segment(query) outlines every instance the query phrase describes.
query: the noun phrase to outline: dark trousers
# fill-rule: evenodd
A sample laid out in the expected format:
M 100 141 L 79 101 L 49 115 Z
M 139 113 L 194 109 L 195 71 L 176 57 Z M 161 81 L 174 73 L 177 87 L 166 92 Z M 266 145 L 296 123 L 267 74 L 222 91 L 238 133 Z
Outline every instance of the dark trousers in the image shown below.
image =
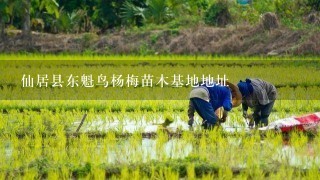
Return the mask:
M 196 111 L 200 116 L 203 120 L 203 125 L 205 129 L 210 128 L 211 128 L 216 124 L 217 120 L 217 116 L 216 116 L 213 108 L 211 104 L 208 102 L 202 99 L 198 98 L 191 98 L 190 101 L 192 102 L 193 106 L 194 107 Z
M 268 124 L 268 118 L 271 112 L 274 105 L 274 102 L 276 101 L 274 101 L 270 103 L 265 105 L 259 105 L 254 108 L 254 111 L 253 116 L 256 126 L 261 126 L 261 124 L 265 126 L 269 125 Z

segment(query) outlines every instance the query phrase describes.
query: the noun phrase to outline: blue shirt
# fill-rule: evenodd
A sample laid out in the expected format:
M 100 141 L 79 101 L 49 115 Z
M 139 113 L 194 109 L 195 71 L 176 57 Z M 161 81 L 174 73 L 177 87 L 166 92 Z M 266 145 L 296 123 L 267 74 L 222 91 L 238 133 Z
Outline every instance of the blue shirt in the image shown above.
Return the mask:
M 221 107 L 225 108 L 224 109 L 224 110 L 229 111 L 232 109 L 232 102 L 231 93 L 230 89 L 226 86 L 218 85 L 216 84 L 211 87 L 210 86 L 212 85 L 209 85 L 209 88 L 205 83 L 204 85 L 200 85 L 205 87 L 208 89 L 209 93 L 210 100 L 209 101 L 211 104 L 214 110 L 216 110 Z

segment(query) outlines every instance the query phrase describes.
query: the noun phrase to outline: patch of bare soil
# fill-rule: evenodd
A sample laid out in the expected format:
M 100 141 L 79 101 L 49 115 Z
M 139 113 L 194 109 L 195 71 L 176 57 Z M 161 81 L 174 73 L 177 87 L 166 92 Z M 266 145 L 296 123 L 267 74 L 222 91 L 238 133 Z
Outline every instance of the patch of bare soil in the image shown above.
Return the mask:
M 81 52 L 82 48 L 82 44 L 81 42 L 80 35 L 60 34 L 50 34 L 44 33 L 32 32 L 32 38 L 27 40 L 22 38 L 21 31 L 15 31 L 10 31 L 7 36 L 5 40 L 0 43 L 0 52 L 12 53 L 13 52 L 36 52 L 49 53 L 72 52 Z
M 58 34 L 32 33 L 32 39 L 27 41 L 22 39 L 20 31 L 9 31 L 6 40 L 0 42 L 0 52 L 25 52 L 58 53 L 63 52 L 80 53 L 88 50 L 103 54 L 119 54 L 134 53 L 139 54 L 144 53 L 167 54 L 221 54 L 244 55 L 305 55 L 320 55 L 320 32 L 316 31 L 311 32 L 303 31 L 294 31 L 282 27 L 267 29 L 262 26 L 253 27 L 251 26 L 229 26 L 225 28 L 220 28 L 203 26 L 199 26 L 194 28 L 186 29 L 178 31 L 174 30 L 161 30 L 145 32 L 133 33 L 126 31 L 113 32 L 98 36 L 95 34 Z

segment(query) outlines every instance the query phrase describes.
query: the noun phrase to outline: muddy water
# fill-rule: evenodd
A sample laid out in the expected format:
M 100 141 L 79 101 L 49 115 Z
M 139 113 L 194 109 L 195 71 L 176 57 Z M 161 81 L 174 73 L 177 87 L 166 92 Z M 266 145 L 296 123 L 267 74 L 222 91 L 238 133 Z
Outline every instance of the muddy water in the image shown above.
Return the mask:
M 133 121 L 129 119 L 122 119 L 120 120 L 116 119 L 109 121 L 103 120 L 101 117 L 91 122 L 86 122 L 82 128 L 81 127 L 81 132 L 99 131 L 102 132 L 115 131 L 125 133 L 144 132 L 149 133 L 158 131 L 159 126 L 164 120 L 155 120 L 151 123 L 147 121 L 144 117 L 138 121 Z M 195 119 L 194 125 L 191 129 L 187 122 L 183 120 L 179 117 L 177 117 L 174 122 L 170 124 L 167 128 L 170 132 L 175 132 L 178 130 L 188 131 L 191 130 L 199 130 L 202 128 L 200 119 Z M 249 132 L 250 130 L 247 124 L 243 123 L 244 124 L 239 124 L 234 122 L 230 123 L 226 122 L 221 125 L 225 132 L 231 132 L 244 131 Z M 80 122 L 76 122 L 73 124 L 74 128 L 78 126 Z
M 151 139 L 143 138 L 140 145 L 134 149 L 130 149 L 132 146 L 128 140 L 122 140 L 117 144 L 115 149 L 108 149 L 109 153 L 106 159 L 109 163 L 120 163 L 118 162 L 127 163 L 134 162 L 135 160 L 129 157 L 137 156 L 137 151 L 140 155 L 140 159 L 145 162 L 151 160 L 158 160 L 162 158 L 184 158 L 198 151 L 200 147 L 195 147 L 193 144 L 182 139 L 170 139 L 162 145 L 160 158 L 157 145 L 157 140 Z M 155 120 L 151 123 L 143 118 L 138 121 L 133 121 L 129 119 L 121 120 L 115 119 L 111 122 L 99 118 L 86 124 L 81 131 L 83 132 L 98 131 L 106 132 L 111 131 L 125 132 L 129 133 L 140 132 L 156 132 L 163 120 Z M 308 147 L 308 152 L 302 153 L 289 145 L 285 145 L 282 147 L 274 147 L 272 156 L 266 158 L 270 161 L 284 162 L 289 165 L 304 168 L 308 168 L 315 164 L 320 167 L 320 155 L 317 153 L 308 153 L 313 151 L 312 146 Z M 190 129 L 189 125 L 184 121 L 177 117 L 174 122 L 167 127 L 170 132 L 175 132 L 178 130 L 188 131 L 190 130 L 197 130 L 201 129 L 201 119 L 195 119 L 193 129 Z M 250 129 L 245 122 L 239 123 L 227 121 L 227 122 L 222 125 L 223 130 L 230 133 L 241 132 L 245 131 L 249 133 Z M 237 148 L 241 143 L 241 139 L 236 139 L 229 136 L 228 141 L 231 148 Z M 245 167 L 247 163 L 239 163 L 238 167 Z M 272 146 L 263 142 L 259 143 L 264 146 Z M 121 156 L 119 152 L 128 154 L 125 156 Z M 77 126 L 78 122 L 74 124 Z
M 168 158 L 172 159 L 183 158 L 188 156 L 192 153 L 193 149 L 192 144 L 180 139 L 173 139 L 169 140 L 160 147 L 161 155 L 159 152 L 159 148 L 157 144 L 156 140 L 153 139 L 143 138 L 140 145 L 138 147 L 136 146 L 133 147 L 129 141 L 123 141 L 117 144 L 116 148 L 112 148 L 108 150 L 108 157 L 105 159 L 110 163 L 127 163 L 139 161 L 146 162 L 152 160 L 158 160 L 162 158 Z M 125 152 L 125 156 L 119 156 L 119 152 Z M 135 159 L 137 156 L 140 158 Z
M 183 158 L 193 155 L 200 155 L 204 151 L 195 143 L 179 138 L 173 138 L 161 143 L 159 143 L 158 139 L 153 139 L 143 138 L 140 140 L 133 142 L 128 139 L 122 139 L 118 140 L 112 145 L 100 143 L 95 147 L 96 151 L 92 152 L 99 156 L 103 153 L 103 161 L 109 164 L 125 164 L 139 162 L 147 162 L 151 160 L 160 160 Z M 308 145 L 307 152 L 302 153 L 300 149 L 296 149 L 293 147 L 285 145 L 281 147 L 272 147 L 273 145 L 261 141 L 256 143 L 262 147 L 256 160 L 257 162 L 261 161 L 269 163 L 277 162 L 283 164 L 283 163 L 290 166 L 306 169 L 313 167 L 315 165 L 320 168 L 320 154 L 313 151 L 312 144 Z M 242 151 L 239 147 L 241 147 L 242 141 L 241 139 L 233 137 L 227 137 L 226 140 L 228 144 L 226 149 L 220 148 L 221 151 L 227 151 L 231 153 L 230 157 Z M 15 149 L 10 141 L 6 141 L 1 152 L 4 153 L 0 156 L 8 162 L 14 157 L 13 152 L 15 151 L 19 151 L 19 149 Z M 244 168 L 247 166 L 247 162 L 238 159 L 229 164 L 234 167 Z M 236 157 L 249 155 L 245 153 L 244 154 L 236 155 Z M 268 153 L 268 149 L 272 149 L 272 154 Z M 66 149 L 67 152 L 69 150 L 74 151 L 74 149 Z M 215 158 L 211 160 L 215 162 Z M 215 157 L 218 159 L 222 157 Z M 90 140 L 94 141 L 96 140 L 92 139 Z
M 147 162 L 151 160 L 158 160 L 183 158 L 194 155 L 200 155 L 204 151 L 194 142 L 190 142 L 181 138 L 172 138 L 160 143 L 158 138 L 154 139 L 143 138 L 134 142 L 130 138 L 117 140 L 113 145 L 98 143 L 95 153 L 99 155 L 102 154 L 105 162 L 111 164 L 143 162 Z M 273 145 L 262 141 L 255 144 L 262 146 L 262 150 L 259 154 L 261 160 L 269 162 L 275 162 L 284 163 L 291 166 L 302 168 L 309 168 L 315 165 L 320 168 L 320 154 L 314 151 L 311 144 L 305 148 L 307 152 L 301 152 L 301 150 L 288 145 L 273 147 Z M 133 133 L 137 131 L 140 132 L 156 132 L 161 122 L 156 120 L 151 123 L 143 118 L 138 121 L 132 121 L 129 119 L 108 121 L 101 119 L 97 119 L 91 122 L 86 122 L 81 130 L 82 132 L 97 131 L 101 131 L 106 132 L 111 131 L 128 132 Z M 243 150 L 238 148 L 243 144 L 241 138 L 230 137 L 226 137 L 228 149 L 219 149 L 223 151 L 227 151 L 236 155 L 236 157 L 242 156 L 235 154 Z M 245 123 L 240 124 L 234 123 L 226 123 L 222 125 L 223 129 L 228 132 L 244 131 L 249 132 L 250 130 Z M 5 141 L 2 151 L 2 158 L 9 160 L 13 158 L 13 152 L 16 151 L 10 141 Z M 168 128 L 171 131 L 177 131 L 178 129 L 187 131 L 190 130 L 188 124 L 178 117 Z M 246 167 L 247 163 L 238 159 L 233 162 L 237 167 Z M 201 128 L 201 122 L 197 118 L 193 129 L 197 130 Z M 99 141 L 101 140 L 92 139 L 90 141 Z M 77 127 L 79 121 L 73 125 Z M 268 152 L 271 148 L 272 155 Z
M 274 156 L 272 159 L 283 162 L 287 162 L 289 165 L 302 168 L 305 169 L 311 168 L 314 164 L 315 165 L 319 168 L 320 168 L 320 155 L 318 154 L 310 153 L 315 150 L 310 146 L 310 148 L 309 146 L 307 152 L 304 152 L 304 154 L 298 153 L 296 149 L 290 146 L 287 146 L 287 145 L 282 148 L 277 150 Z
M 118 144 L 117 149 L 112 150 L 108 151 L 110 152 L 106 158 L 109 163 L 128 163 L 135 162 L 135 160 L 127 157 L 133 157 L 137 155 L 137 152 L 140 152 L 142 156 L 142 161 L 146 162 L 150 160 L 161 160 L 161 158 L 165 158 L 174 159 L 187 157 L 193 153 L 198 152 L 199 147 L 195 147 L 192 143 L 179 139 L 171 139 L 166 142 L 161 149 L 162 155 L 160 156 L 157 148 L 157 144 L 156 140 L 150 139 L 142 139 L 141 145 L 136 149 L 129 149 L 132 147 L 128 141 Z M 285 163 L 288 165 L 305 169 L 311 168 L 314 164 L 315 165 L 320 168 L 320 155 L 311 154 L 307 152 L 304 154 L 298 153 L 296 149 L 290 146 L 284 146 L 279 148 L 275 148 L 273 155 L 269 157 L 265 157 L 265 162 L 274 162 Z M 242 140 L 231 138 L 227 140 L 229 141 L 230 148 L 234 148 L 240 144 Z M 246 168 L 246 162 L 238 162 L 237 166 L 242 168 Z M 125 149 L 126 153 L 126 156 L 119 156 L 119 151 L 124 152 L 120 149 Z M 307 150 L 312 152 L 312 147 Z

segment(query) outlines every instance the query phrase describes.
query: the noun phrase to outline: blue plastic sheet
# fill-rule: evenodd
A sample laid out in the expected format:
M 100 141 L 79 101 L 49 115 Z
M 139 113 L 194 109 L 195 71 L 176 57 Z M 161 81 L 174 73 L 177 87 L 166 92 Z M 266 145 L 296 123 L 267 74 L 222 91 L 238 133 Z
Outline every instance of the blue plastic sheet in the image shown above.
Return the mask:
M 245 5 L 253 3 L 252 2 L 252 0 L 237 0 L 238 3 L 242 5 Z

